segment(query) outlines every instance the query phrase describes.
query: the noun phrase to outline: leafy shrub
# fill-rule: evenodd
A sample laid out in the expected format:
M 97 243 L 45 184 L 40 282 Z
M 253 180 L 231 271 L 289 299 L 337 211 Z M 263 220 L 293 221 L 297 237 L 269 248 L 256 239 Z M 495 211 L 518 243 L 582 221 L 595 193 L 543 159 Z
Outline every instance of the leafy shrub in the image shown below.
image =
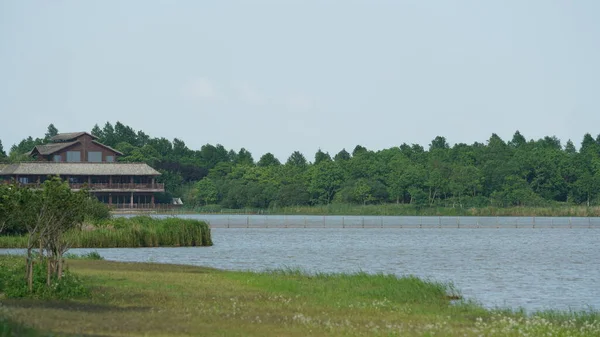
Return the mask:
M 84 285 L 80 277 L 65 269 L 61 279 L 53 278 L 51 287 L 46 287 L 47 277 L 47 267 L 46 262 L 39 263 L 39 259 L 34 265 L 33 280 L 33 292 L 29 293 L 27 282 L 24 277 L 25 264 L 24 257 L 3 257 L 0 261 L 0 290 L 7 298 L 21 298 L 26 297 L 42 299 L 68 299 L 85 297 L 89 296 L 90 292 L 88 288 Z
M 65 258 L 69 259 L 88 260 L 104 260 L 104 259 L 98 252 L 94 251 L 86 254 L 79 255 L 72 253 L 67 254 L 66 253 Z
M 91 197 L 87 198 L 85 208 L 85 215 L 86 219 L 90 221 L 101 220 L 106 220 L 111 218 L 110 210 L 108 206 L 95 198 Z

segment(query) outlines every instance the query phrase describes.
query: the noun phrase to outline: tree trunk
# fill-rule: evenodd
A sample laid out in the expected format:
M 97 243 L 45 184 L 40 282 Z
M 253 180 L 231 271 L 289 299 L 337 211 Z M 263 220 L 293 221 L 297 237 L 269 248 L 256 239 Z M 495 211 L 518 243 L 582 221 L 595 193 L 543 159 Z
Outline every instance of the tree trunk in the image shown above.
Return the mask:
M 26 265 L 26 273 L 25 278 L 28 284 L 29 293 L 33 291 L 33 265 L 34 263 L 32 255 L 32 248 L 29 246 L 27 250 Z
M 28 271 L 27 279 L 29 292 L 33 292 L 33 273 L 34 261 L 30 260 L 30 262 L 27 267 Z
M 433 196 L 430 200 L 430 206 L 432 206 L 435 201 L 435 199 L 437 194 L 437 190 L 438 189 L 434 190 Z
M 58 275 L 58 279 L 60 280 L 62 278 L 63 268 L 64 261 L 62 257 L 63 256 L 60 256 L 58 262 L 58 271 L 57 269 Z
M 590 194 L 588 193 L 587 203 L 587 207 L 590 207 Z
M 52 266 L 52 262 L 50 257 L 48 257 L 47 262 L 47 286 L 50 287 L 51 285 L 51 276 Z

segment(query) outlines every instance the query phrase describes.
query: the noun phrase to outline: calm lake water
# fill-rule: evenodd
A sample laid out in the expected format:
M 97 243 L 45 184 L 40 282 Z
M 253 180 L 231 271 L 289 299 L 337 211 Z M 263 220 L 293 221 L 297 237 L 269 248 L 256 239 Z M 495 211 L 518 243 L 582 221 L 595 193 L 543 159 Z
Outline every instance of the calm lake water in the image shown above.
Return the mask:
M 453 283 L 465 297 L 474 299 L 489 307 L 523 307 L 529 311 L 543 309 L 600 309 L 600 227 L 587 228 L 582 227 L 566 228 L 413 228 L 212 228 L 214 247 L 110 249 L 96 249 L 107 260 L 172 263 L 197 265 L 234 270 L 260 270 L 291 267 L 313 272 L 364 272 L 403 275 L 409 274 Z M 73 253 L 83 253 L 90 250 L 72 249 Z

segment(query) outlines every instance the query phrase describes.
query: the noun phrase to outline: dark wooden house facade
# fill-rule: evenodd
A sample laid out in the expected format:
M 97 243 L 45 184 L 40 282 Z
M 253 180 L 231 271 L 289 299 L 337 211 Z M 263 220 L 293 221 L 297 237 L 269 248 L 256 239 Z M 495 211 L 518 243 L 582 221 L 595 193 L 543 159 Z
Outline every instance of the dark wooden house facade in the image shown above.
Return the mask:
M 164 192 L 164 184 L 155 182 L 160 173 L 145 163 L 123 163 L 117 162 L 117 157 L 123 154 L 118 151 L 98 142 L 94 136 L 85 132 L 59 134 L 51 139 L 51 143 L 37 146 L 29 153 L 36 161 L 12 164 L 0 165 L 0 180 L 13 180 L 23 185 L 38 186 L 51 176 L 58 176 L 67 181 L 72 189 L 77 190 L 85 187 L 100 200 L 116 208 L 155 208 L 155 193 Z
M 59 134 L 51 138 L 51 143 L 37 146 L 30 152 L 30 156 L 34 157 L 37 161 L 70 162 L 88 162 L 92 163 L 107 162 L 115 162 L 118 156 L 122 155 L 122 153 L 106 145 L 102 144 L 97 141 L 97 137 L 85 132 L 78 132 L 76 133 L 65 133 Z

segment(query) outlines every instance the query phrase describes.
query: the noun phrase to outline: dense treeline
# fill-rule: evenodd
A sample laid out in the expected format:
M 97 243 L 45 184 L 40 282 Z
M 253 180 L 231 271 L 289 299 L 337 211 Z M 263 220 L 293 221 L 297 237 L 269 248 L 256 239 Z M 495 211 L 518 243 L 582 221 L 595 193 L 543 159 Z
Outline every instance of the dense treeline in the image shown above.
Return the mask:
M 555 136 L 529 141 L 517 131 L 509 142 L 493 134 L 486 143 L 449 145 L 444 137 L 437 136 L 426 149 L 419 145 L 403 145 L 378 151 L 372 151 L 358 145 L 350 153 L 344 149 L 333 156 L 318 150 L 310 162 L 302 153 L 295 151 L 283 164 L 269 152 L 255 161 L 251 153 L 243 148 L 239 151 L 227 150 L 221 145 L 206 144 L 198 150 L 189 149 L 181 139 L 155 138 L 118 122 L 114 126 L 108 122 L 102 128 L 97 125 L 90 131 L 103 143 L 115 148 L 123 153 L 122 161 L 146 162 L 160 171 L 169 194 L 182 197 L 187 205 L 205 205 L 216 204 L 226 208 L 260 208 L 338 203 L 368 204 L 383 203 L 405 203 L 420 207 L 427 206 L 469 207 L 486 206 L 543 206 L 561 203 L 591 206 L 600 203 L 600 135 L 595 139 L 589 134 L 584 135 L 579 152 L 570 140 L 563 146 Z M 24 154 L 59 131 L 51 124 L 44 138 L 27 138 L 12 147 L 7 160 L 24 160 Z

